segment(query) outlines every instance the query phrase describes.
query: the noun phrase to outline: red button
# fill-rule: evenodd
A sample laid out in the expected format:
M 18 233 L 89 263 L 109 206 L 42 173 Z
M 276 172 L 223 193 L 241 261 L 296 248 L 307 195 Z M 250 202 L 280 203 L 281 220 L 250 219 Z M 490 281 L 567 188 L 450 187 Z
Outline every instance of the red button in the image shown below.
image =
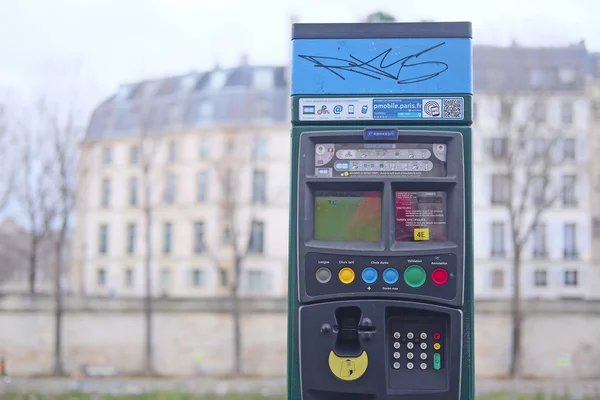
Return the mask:
M 435 340 L 439 340 L 441 336 L 439 333 L 434 333 L 434 336 L 433 336 Z
M 448 272 L 441 268 L 437 268 L 439 269 L 434 270 L 432 274 L 432 280 L 435 284 L 440 285 L 441 285 L 445 284 L 448 280 Z

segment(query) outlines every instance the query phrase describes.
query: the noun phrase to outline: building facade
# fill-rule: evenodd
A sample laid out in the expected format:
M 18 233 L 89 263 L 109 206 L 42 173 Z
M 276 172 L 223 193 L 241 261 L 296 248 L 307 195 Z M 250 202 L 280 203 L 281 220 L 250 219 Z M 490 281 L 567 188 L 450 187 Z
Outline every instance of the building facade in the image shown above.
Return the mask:
M 475 294 L 477 298 L 511 297 L 514 288 L 513 279 L 515 249 L 520 250 L 520 286 L 524 298 L 589 298 L 598 296 L 594 289 L 595 273 L 592 257 L 592 168 L 593 154 L 590 144 L 592 139 L 591 104 L 585 84 L 589 71 L 589 54 L 582 44 L 562 48 L 522 48 L 515 45 L 506 48 L 479 46 L 474 47 L 474 81 L 475 89 L 474 136 Z
M 249 66 L 244 60 L 239 67 L 228 69 L 220 69 L 122 86 L 117 93 L 98 107 L 93 114 L 81 151 L 72 283 L 80 293 L 88 295 L 141 296 L 146 292 L 146 272 L 149 266 L 152 290 L 156 296 L 183 297 L 226 295 L 236 281 L 241 295 L 280 296 L 286 295 L 287 265 L 289 174 L 289 128 L 287 76 L 285 68 Z

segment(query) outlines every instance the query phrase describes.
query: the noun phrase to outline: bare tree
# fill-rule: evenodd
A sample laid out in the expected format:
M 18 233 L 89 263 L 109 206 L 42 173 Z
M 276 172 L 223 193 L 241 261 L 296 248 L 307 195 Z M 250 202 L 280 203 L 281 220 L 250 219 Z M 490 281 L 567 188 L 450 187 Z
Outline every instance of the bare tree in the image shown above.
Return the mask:
M 49 146 L 45 149 L 49 158 L 49 162 L 46 167 L 47 178 L 53 189 L 52 193 L 45 194 L 50 202 L 54 203 L 53 218 L 50 223 L 56 232 L 53 236 L 56 255 L 54 273 L 55 285 L 55 332 L 54 355 L 54 375 L 64 375 L 64 368 L 62 360 L 62 325 L 64 281 L 65 277 L 65 266 L 67 262 L 68 243 L 72 212 L 75 206 L 76 188 L 78 147 L 83 129 L 78 119 L 79 115 L 74 104 L 67 104 L 66 101 L 54 102 L 42 97 L 37 104 L 37 110 L 40 123 L 49 139 Z
M 244 132 L 234 128 L 230 128 L 223 133 L 223 148 L 216 160 L 212 161 L 212 165 L 218 166 L 211 171 L 218 180 L 221 191 L 218 198 L 219 216 L 221 234 L 212 239 L 207 249 L 208 254 L 221 276 L 231 302 L 232 309 L 234 360 L 234 373 L 238 375 L 243 372 L 242 353 L 242 335 L 241 331 L 242 315 L 241 305 L 242 297 L 242 276 L 244 265 L 249 255 L 254 252 L 258 253 L 262 252 L 264 244 L 262 233 L 253 231 L 260 222 L 255 220 L 256 216 L 257 204 L 266 204 L 266 182 L 263 174 L 262 183 L 254 185 L 253 178 L 253 157 L 252 146 L 247 146 L 253 138 L 247 138 Z
M 150 375 L 155 374 L 153 343 L 153 288 L 152 281 L 153 271 L 152 267 L 153 261 L 153 250 L 152 229 L 154 225 L 154 209 L 156 205 L 153 197 L 156 191 L 154 175 L 156 170 L 157 154 L 161 139 L 155 130 L 156 112 L 161 110 L 154 106 L 145 93 L 137 93 L 138 98 L 135 102 L 132 109 L 135 128 L 138 136 L 135 153 L 130 156 L 139 158 L 141 175 L 142 195 L 140 206 L 143 212 L 143 217 L 145 252 L 144 257 L 145 290 L 144 297 L 145 332 L 145 361 L 144 368 L 146 373 Z
M 52 180 L 49 174 L 52 166 L 50 156 L 44 145 L 45 139 L 34 133 L 37 129 L 22 125 L 22 142 L 19 151 L 21 158 L 19 165 L 18 178 L 19 183 L 16 187 L 15 193 L 18 199 L 18 203 L 22 208 L 27 218 L 28 226 L 29 246 L 17 249 L 27 259 L 28 267 L 28 281 L 30 293 L 35 295 L 36 289 L 40 245 L 50 230 L 55 210 L 50 198 L 52 189 L 51 184 Z
M 9 122 L 10 117 L 8 111 L 8 105 L 5 103 L 6 99 L 0 99 L 0 212 L 2 212 L 8 204 L 14 187 L 16 171 L 14 167 L 14 160 L 10 153 L 13 152 L 16 144 L 16 138 L 11 129 Z
M 509 372 L 511 377 L 518 377 L 522 374 L 521 356 L 522 326 L 524 315 L 521 282 L 524 253 L 538 227 L 540 227 L 545 212 L 552 207 L 561 194 L 560 185 L 554 177 L 556 170 L 568 156 L 561 133 L 555 124 L 549 123 L 546 115 L 547 97 L 542 94 L 528 96 L 509 93 L 501 93 L 500 98 L 501 115 L 498 136 L 490 140 L 488 149 L 499 169 L 492 179 L 492 202 L 505 209 L 508 220 L 509 230 L 508 234 L 512 250 L 511 262 L 513 291 L 511 300 L 512 340 Z

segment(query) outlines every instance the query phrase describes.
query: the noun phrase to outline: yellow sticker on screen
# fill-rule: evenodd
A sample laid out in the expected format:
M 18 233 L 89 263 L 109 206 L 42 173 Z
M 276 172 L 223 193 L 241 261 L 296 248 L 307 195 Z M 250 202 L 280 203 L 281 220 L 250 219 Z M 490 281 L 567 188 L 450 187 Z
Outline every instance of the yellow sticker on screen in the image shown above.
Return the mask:
M 429 229 L 430 228 L 415 228 L 414 231 L 414 240 L 417 241 L 423 241 L 430 240 Z

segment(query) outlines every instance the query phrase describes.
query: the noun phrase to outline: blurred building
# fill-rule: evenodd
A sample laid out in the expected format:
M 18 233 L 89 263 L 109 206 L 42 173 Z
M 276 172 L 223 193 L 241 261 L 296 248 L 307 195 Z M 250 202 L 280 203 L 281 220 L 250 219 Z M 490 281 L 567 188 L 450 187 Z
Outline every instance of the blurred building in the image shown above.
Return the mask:
M 591 160 L 592 167 L 591 172 L 592 174 L 591 199 L 593 218 L 593 237 L 592 242 L 593 254 L 592 256 L 594 265 L 600 266 L 600 157 L 595 156 L 600 153 L 600 53 L 596 53 L 591 55 L 590 69 L 591 73 L 587 81 L 588 94 L 590 98 L 591 106 L 590 121 L 592 142 L 590 144 L 590 150 L 592 155 Z M 600 267 L 596 273 L 597 278 L 600 282 Z
M 283 296 L 287 291 L 287 272 L 289 177 L 289 129 L 287 71 L 284 67 L 250 66 L 244 58 L 238 67 L 227 69 L 217 67 L 209 71 L 124 85 L 94 111 L 82 148 L 72 276 L 73 284 L 85 295 L 139 296 L 145 294 L 146 234 L 150 216 L 151 278 L 155 295 L 178 297 L 212 296 L 226 293 L 235 278 L 236 257 L 241 267 L 239 285 L 242 295 Z
M 593 286 L 592 212 L 599 202 L 592 198 L 594 151 L 591 146 L 593 135 L 599 133 L 592 117 L 592 104 L 586 86 L 589 71 L 590 55 L 582 43 L 565 48 L 539 48 L 474 46 L 474 75 L 475 95 L 474 120 L 475 293 L 478 298 L 508 297 L 512 292 L 512 257 L 514 248 L 509 213 L 505 204 L 507 200 L 527 196 L 526 206 L 528 210 L 516 225 L 527 225 L 533 215 L 541 209 L 538 226 L 528 236 L 522 251 L 521 286 L 524 297 L 559 298 L 599 296 Z M 519 185 L 511 194 L 509 172 L 505 163 L 508 153 L 515 150 L 514 143 L 519 143 L 522 148 L 515 172 L 519 177 Z M 557 160 L 545 170 L 537 171 L 529 167 L 538 156 Z M 548 196 L 556 198 L 548 209 L 536 206 L 544 203 Z M 517 129 L 513 138 L 507 140 L 507 129 Z M 543 175 L 550 179 L 547 192 L 543 188 Z M 510 128 L 503 121 L 508 120 L 514 125 Z M 530 181 L 524 176 L 532 174 Z

